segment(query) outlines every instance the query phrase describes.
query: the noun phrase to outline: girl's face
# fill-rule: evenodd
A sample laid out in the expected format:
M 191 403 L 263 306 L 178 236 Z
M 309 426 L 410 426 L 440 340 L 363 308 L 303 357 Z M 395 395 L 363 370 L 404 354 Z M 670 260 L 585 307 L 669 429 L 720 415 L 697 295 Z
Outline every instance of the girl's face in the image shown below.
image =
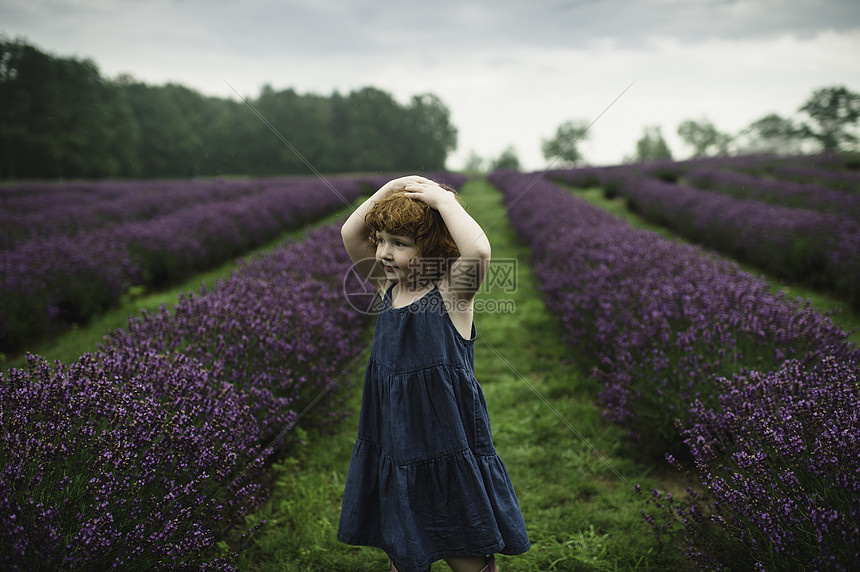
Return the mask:
M 377 244 L 375 257 L 378 262 L 382 264 L 387 279 L 393 282 L 400 282 L 404 284 L 414 284 L 418 282 L 417 269 L 419 268 L 414 262 L 410 263 L 419 253 L 414 237 L 399 235 L 394 235 L 383 230 L 376 232 Z

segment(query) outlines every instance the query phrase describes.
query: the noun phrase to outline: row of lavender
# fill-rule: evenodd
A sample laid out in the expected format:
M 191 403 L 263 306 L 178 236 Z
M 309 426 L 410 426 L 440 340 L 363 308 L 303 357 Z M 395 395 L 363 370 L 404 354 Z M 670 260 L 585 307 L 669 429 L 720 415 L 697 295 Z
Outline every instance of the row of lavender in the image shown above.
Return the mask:
M 686 184 L 698 189 L 720 193 L 740 199 L 754 200 L 770 204 L 799 209 L 806 209 L 843 216 L 851 219 L 856 223 L 860 222 L 860 193 L 849 193 L 831 189 L 817 185 L 783 180 L 772 180 L 740 172 L 717 169 L 701 168 L 687 171 L 683 178 Z
M 666 182 L 680 182 L 699 189 L 718 192 L 738 198 L 756 200 L 776 205 L 814 210 L 846 216 L 860 222 L 860 191 L 860 177 L 860 173 L 846 169 L 836 170 L 840 165 L 835 158 L 826 163 L 831 168 L 815 167 L 816 156 L 791 158 L 753 155 L 749 156 L 701 158 L 684 161 L 658 161 L 629 166 L 608 168 L 608 172 L 628 172 L 633 168 Z M 827 161 L 819 157 L 817 161 Z
M 753 175 L 787 181 L 814 184 L 845 192 L 860 193 L 860 154 L 829 154 L 786 156 L 772 156 L 764 155 L 742 156 L 731 158 L 723 158 L 724 167 Z M 707 160 L 699 160 L 702 164 Z
M 860 154 L 829 154 L 788 156 L 763 154 L 745 155 L 696 158 L 681 161 L 665 160 L 655 161 L 640 165 L 664 180 L 677 180 L 683 178 L 686 173 L 699 170 L 716 170 L 740 173 L 756 177 L 759 181 L 772 180 L 794 183 L 799 183 L 812 189 L 823 189 L 851 193 L 860 192 Z
M 134 220 L 69 236 L 59 235 L 29 241 L 11 250 L 0 252 L 0 351 L 21 350 L 28 343 L 67 324 L 88 319 L 118 302 L 131 285 L 161 286 L 172 283 L 229 260 L 276 237 L 285 230 L 297 228 L 356 199 L 361 191 L 361 178 L 334 179 L 330 182 L 309 178 L 269 180 L 260 191 L 234 193 L 232 200 L 207 200 L 142 221 Z M 134 193 L 123 193 L 123 203 L 133 208 L 136 199 Z M 62 204 L 55 191 L 49 195 Z M 197 190 L 189 194 L 197 198 Z
M 819 190 L 819 205 L 827 203 L 840 212 L 822 212 L 808 208 L 797 208 L 755 200 L 747 200 L 719 192 L 711 192 L 687 185 L 660 180 L 659 167 L 629 166 L 553 171 L 550 177 L 575 185 L 600 185 L 609 196 L 623 196 L 630 208 L 647 219 L 670 228 L 684 237 L 761 268 L 776 276 L 834 292 L 856 308 L 860 308 L 860 220 L 857 216 L 858 195 L 827 190 Z M 747 198 L 778 197 L 783 203 L 793 201 L 795 185 L 787 182 L 774 183 L 746 180 L 745 175 L 699 170 L 688 173 L 689 180 L 717 191 L 732 188 Z
M 266 495 L 256 483 L 265 459 L 292 437 L 289 431 L 307 406 L 312 406 L 300 421 L 326 424 L 343 416 L 336 387 L 358 351 L 365 318 L 344 304 L 342 289 L 349 262 L 342 248 L 337 224 L 312 232 L 303 242 L 290 244 L 265 257 L 244 263 L 231 279 L 218 284 L 211 292 L 182 296 L 176 308 L 130 319 L 126 329 L 111 332 L 99 350 L 68 366 L 30 356 L 28 369 L 0 374 L 0 502 L 0 563 L 4 569 L 107 568 L 113 566 L 141 569 L 185 567 L 206 562 L 229 568 L 229 558 L 215 548 Z
M 270 187 L 282 187 L 290 184 L 291 180 L 269 179 L 251 179 L 247 180 L 221 180 L 199 181 L 184 180 L 162 181 L 102 181 L 38 183 L 20 183 L 0 188 L 0 250 L 9 250 L 35 239 L 59 236 L 67 236 L 134 221 L 143 221 L 208 203 L 241 199 L 246 196 L 263 192 Z
M 857 529 L 860 524 L 860 486 L 857 479 L 860 455 L 860 386 L 860 352 L 832 322 L 806 305 L 772 294 L 761 280 L 701 250 L 634 229 L 534 174 L 495 172 L 490 180 L 504 192 L 515 231 L 528 243 L 547 306 L 559 318 L 570 346 L 595 363 L 594 374 L 602 383 L 601 398 L 609 418 L 628 427 L 634 443 L 651 458 L 666 453 L 690 456 L 711 501 L 707 505 L 692 495 L 683 502 L 654 496 L 663 516 L 651 520 L 658 532 L 674 526 L 683 528 L 691 557 L 703 567 L 789 569 L 800 563 L 801 567 L 849 568 L 860 564 Z

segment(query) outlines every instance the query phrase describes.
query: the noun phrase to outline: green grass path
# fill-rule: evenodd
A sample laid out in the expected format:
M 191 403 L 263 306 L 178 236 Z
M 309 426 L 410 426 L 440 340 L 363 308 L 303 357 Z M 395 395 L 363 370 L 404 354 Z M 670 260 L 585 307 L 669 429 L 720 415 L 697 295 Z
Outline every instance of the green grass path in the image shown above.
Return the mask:
M 488 403 L 496 448 L 511 474 L 533 546 L 525 555 L 498 558 L 502 571 L 636 570 L 684 569 L 686 565 L 678 547 L 660 549 L 638 513 L 642 505 L 630 486 L 640 482 L 645 490 L 656 487 L 677 492 L 681 484 L 658 468 L 644 466 L 633 460 L 623 443 L 623 431 L 605 422 L 593 402 L 598 386 L 584 374 L 585 368 L 561 342 L 559 327 L 544 307 L 529 267 L 527 250 L 518 243 L 509 226 L 499 192 L 484 181 L 473 180 L 461 192 L 469 211 L 483 226 L 491 242 L 497 270 L 517 262 L 516 288 L 511 291 L 499 284 L 478 295 L 486 310 L 476 313 L 475 371 Z M 309 432 L 290 458 L 276 464 L 271 471 L 273 494 L 268 504 L 248 519 L 248 525 L 268 521 L 241 552 L 241 568 L 247 570 L 371 572 L 387 570 L 387 557 L 377 549 L 346 546 L 335 540 L 345 477 L 357 428 L 361 381 L 367 356 L 365 351 L 349 376 L 354 386 L 345 390 L 353 415 L 332 434 Z M 441 562 L 433 566 L 435 572 L 449 569 Z

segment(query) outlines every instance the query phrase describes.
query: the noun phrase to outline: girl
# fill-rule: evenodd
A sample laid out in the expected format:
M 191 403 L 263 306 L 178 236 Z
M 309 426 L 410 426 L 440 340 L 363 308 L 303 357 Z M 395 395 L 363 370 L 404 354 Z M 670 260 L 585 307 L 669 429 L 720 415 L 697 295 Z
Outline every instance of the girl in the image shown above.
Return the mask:
M 358 433 L 347 476 L 338 536 L 343 543 L 380 547 L 390 556 L 392 572 L 423 572 L 435 561 L 444 558 L 454 572 L 497 571 L 493 553 L 520 554 L 530 547 L 520 509 L 507 470 L 494 449 L 485 399 L 473 372 L 475 329 L 473 321 L 474 297 L 486 275 L 490 260 L 490 245 L 480 226 L 463 208 L 455 193 L 424 177 L 412 176 L 390 180 L 350 215 L 342 228 L 343 243 L 357 270 L 373 284 L 383 301 L 366 370 Z

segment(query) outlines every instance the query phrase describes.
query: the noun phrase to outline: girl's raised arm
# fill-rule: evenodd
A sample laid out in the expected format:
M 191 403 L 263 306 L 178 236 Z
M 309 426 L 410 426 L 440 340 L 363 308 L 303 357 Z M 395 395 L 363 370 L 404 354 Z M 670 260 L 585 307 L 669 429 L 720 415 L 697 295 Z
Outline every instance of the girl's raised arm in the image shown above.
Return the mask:
M 365 201 L 351 214 L 342 227 L 341 234 L 345 248 L 357 271 L 373 283 L 377 290 L 381 289 L 386 280 L 384 275 L 374 277 L 373 272 L 375 264 L 375 249 L 370 239 L 371 230 L 365 222 L 365 217 L 372 206 L 393 191 L 403 189 L 410 183 L 433 183 L 428 179 L 418 176 L 407 176 L 390 181 L 384 185 Z
M 453 193 L 430 181 L 429 183 L 421 182 L 413 182 L 406 185 L 406 195 L 420 199 L 439 212 L 460 253 L 460 257 L 452 263 L 449 272 L 451 287 L 458 297 L 469 299 L 474 297 L 486 277 L 491 257 L 490 243 L 481 227 L 462 206 Z

